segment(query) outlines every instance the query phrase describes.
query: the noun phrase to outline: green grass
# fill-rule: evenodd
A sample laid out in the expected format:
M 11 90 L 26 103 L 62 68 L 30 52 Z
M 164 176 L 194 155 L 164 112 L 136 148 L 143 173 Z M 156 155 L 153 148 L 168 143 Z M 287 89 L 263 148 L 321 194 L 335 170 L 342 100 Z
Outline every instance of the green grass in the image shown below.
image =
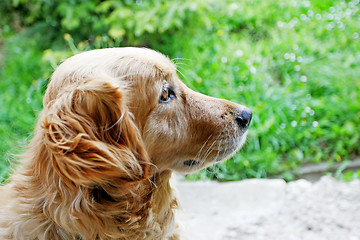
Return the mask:
M 298 4 L 295 8 L 291 2 L 283 1 L 276 2 L 266 1 L 246 1 L 237 8 L 236 15 L 231 16 L 214 30 L 211 38 L 200 34 L 196 37 L 189 37 L 183 41 L 190 42 L 191 49 L 182 49 L 183 43 L 179 41 L 173 48 L 181 52 L 182 57 L 193 59 L 191 70 L 187 67 L 182 71 L 194 88 L 210 95 L 229 99 L 248 106 L 255 112 L 246 147 L 230 161 L 194 176 L 191 178 L 213 177 L 223 180 L 233 180 L 251 177 L 266 177 L 272 174 L 283 174 L 288 180 L 294 177 L 288 172 L 306 163 L 316 163 L 322 161 L 334 162 L 350 159 L 359 154 L 360 124 L 360 83 L 357 76 L 360 69 L 360 43 L 358 35 L 360 21 L 358 7 L 353 8 L 351 4 L 338 3 L 334 5 L 314 1 L 309 8 Z M 332 19 L 338 19 L 337 23 Z
M 35 123 L 35 117 L 42 107 L 42 98 L 49 72 L 49 64 L 42 61 L 42 50 L 39 49 L 36 42 L 28 39 L 24 42 L 21 37 L 14 37 L 6 40 L 5 47 L 4 58 L 0 74 L 0 160 L 0 179 L 6 177 L 9 165 L 8 158 L 14 159 L 13 154 L 17 154 L 23 152 L 24 147 L 32 135 L 33 128 Z
M 1 176 L 6 176 L 8 154 L 19 152 L 30 137 L 37 113 L 41 108 L 41 100 L 45 85 L 54 65 L 74 52 L 95 48 L 130 45 L 149 46 L 177 59 L 179 69 L 184 75 L 183 80 L 193 89 L 212 96 L 223 98 L 248 106 L 254 113 L 247 142 L 244 147 L 233 159 L 188 177 L 189 179 L 214 178 L 221 180 L 233 180 L 256 177 L 266 177 L 280 174 L 288 180 L 295 178 L 291 172 L 304 164 L 326 161 L 330 164 L 352 159 L 360 154 L 360 82 L 358 78 L 360 70 L 360 4 L 356 1 L 335 1 L 325 0 L 303 1 L 270 0 L 218 1 L 207 0 L 206 4 L 200 1 L 185 1 L 182 7 L 174 8 L 179 20 L 166 26 L 142 29 L 133 22 L 129 26 L 138 31 L 127 33 L 121 30 L 121 38 L 115 39 L 102 34 L 90 41 L 77 36 L 66 35 L 66 41 L 56 40 L 56 45 L 50 46 L 51 50 L 41 49 L 37 41 L 28 35 L 11 34 L 5 38 L 6 53 L 0 75 L 0 171 Z M 358 174 L 354 172 L 341 175 L 343 179 L 354 179 Z M 114 33 L 116 29 L 111 25 L 109 29 Z M 146 10 L 137 14 L 146 14 Z

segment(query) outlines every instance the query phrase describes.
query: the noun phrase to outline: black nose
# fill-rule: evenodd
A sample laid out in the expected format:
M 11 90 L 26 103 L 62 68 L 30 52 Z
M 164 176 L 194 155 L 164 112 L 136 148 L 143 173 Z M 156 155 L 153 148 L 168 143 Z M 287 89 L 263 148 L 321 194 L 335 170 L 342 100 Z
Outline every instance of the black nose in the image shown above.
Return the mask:
M 243 128 L 247 128 L 249 125 L 251 121 L 252 117 L 252 113 L 250 109 L 246 108 L 241 112 L 241 113 L 235 116 L 235 120 L 238 125 Z

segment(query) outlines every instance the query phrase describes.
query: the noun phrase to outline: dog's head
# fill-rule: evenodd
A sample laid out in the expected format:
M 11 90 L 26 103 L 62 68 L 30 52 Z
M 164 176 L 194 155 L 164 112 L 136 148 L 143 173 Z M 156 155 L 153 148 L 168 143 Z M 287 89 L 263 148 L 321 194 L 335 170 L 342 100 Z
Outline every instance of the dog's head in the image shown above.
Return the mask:
M 114 48 L 85 52 L 70 58 L 60 65 L 51 78 L 44 100 L 44 110 L 42 116 L 42 127 L 46 133 L 46 141 L 51 151 L 52 161 L 55 168 L 62 176 L 78 181 L 99 181 L 105 176 L 135 179 L 147 173 L 147 165 L 155 165 L 158 172 L 169 169 L 181 172 L 191 172 L 230 158 L 244 143 L 252 115 L 251 111 L 247 108 L 229 101 L 206 96 L 191 90 L 180 80 L 177 74 L 176 65 L 163 55 L 152 50 L 136 48 Z

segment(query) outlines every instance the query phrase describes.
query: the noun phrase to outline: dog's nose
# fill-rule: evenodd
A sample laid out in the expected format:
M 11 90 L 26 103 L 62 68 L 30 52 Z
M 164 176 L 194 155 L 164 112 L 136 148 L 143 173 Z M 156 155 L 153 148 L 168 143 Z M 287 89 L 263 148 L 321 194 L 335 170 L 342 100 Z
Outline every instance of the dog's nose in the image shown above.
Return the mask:
M 250 109 L 246 108 L 239 113 L 240 114 L 235 115 L 235 120 L 238 125 L 243 128 L 247 128 L 249 125 L 251 121 L 252 117 L 252 113 Z

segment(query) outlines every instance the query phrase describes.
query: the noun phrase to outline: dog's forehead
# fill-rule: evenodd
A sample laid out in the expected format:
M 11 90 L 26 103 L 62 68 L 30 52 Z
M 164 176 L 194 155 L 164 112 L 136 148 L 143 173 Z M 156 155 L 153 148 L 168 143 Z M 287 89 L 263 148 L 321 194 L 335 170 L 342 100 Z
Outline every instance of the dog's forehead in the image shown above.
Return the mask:
M 98 76 L 107 76 L 115 78 L 124 78 L 141 77 L 149 79 L 158 79 L 159 74 L 164 77 L 171 75 L 176 74 L 176 65 L 166 56 L 154 50 L 143 48 L 128 47 L 124 48 L 112 48 L 92 50 L 78 54 L 65 60 L 55 71 L 52 76 L 49 87 L 55 87 L 59 89 L 71 82 L 75 82 L 85 77 Z
M 69 58 L 59 66 L 56 72 L 61 72 L 65 73 L 74 72 L 78 75 L 100 72 L 107 72 L 114 69 L 121 70 L 124 72 L 130 72 L 134 73 L 139 72 L 145 68 L 153 68 L 161 71 L 165 73 L 171 73 L 176 72 L 176 65 L 166 56 L 154 50 L 144 48 L 126 47 L 124 48 L 110 48 L 93 50 L 81 53 Z
M 176 71 L 176 65 L 166 56 L 161 53 L 151 49 L 144 48 L 128 47 L 123 48 L 117 48 L 103 49 L 99 50 L 104 57 L 108 59 L 112 59 L 114 64 L 119 64 L 122 66 L 131 65 L 147 67 L 153 67 L 161 71 L 165 72 L 172 72 Z
M 130 47 L 128 48 L 118 48 L 120 56 L 121 55 L 123 55 L 127 57 L 134 58 L 141 62 L 155 65 L 155 67 L 158 67 L 164 70 L 176 70 L 176 65 L 166 56 L 161 53 L 151 49 L 141 48 L 134 48 Z
M 165 81 L 165 82 L 172 78 L 172 76 L 176 75 L 177 67 L 175 63 L 171 61 L 168 57 L 159 52 L 150 49 L 142 48 L 135 48 L 129 47 L 127 48 L 118 48 L 118 57 L 115 61 L 116 67 L 119 68 L 120 72 L 125 72 L 146 78 L 151 82 L 155 81 L 161 84 Z

